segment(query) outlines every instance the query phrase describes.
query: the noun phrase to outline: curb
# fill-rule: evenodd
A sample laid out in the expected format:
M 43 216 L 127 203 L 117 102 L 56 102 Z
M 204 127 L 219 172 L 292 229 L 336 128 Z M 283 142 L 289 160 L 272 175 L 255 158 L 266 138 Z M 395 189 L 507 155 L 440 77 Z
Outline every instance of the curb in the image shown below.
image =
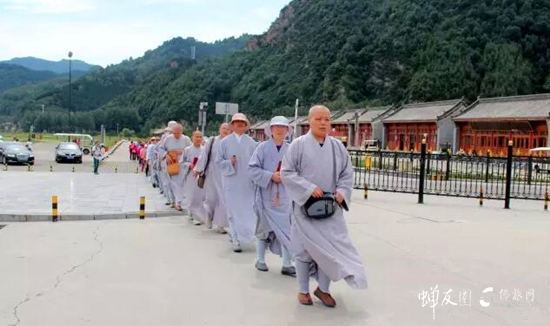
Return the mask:
M 59 221 L 79 221 L 102 220 L 139 219 L 139 212 L 129 212 L 131 213 L 107 214 L 79 215 L 71 214 L 60 214 Z M 48 222 L 52 220 L 52 215 L 36 214 L 30 215 L 22 214 L 0 214 L 0 222 Z M 188 215 L 188 211 L 185 208 L 182 212 L 174 211 L 170 211 L 148 212 L 145 214 L 145 218 L 157 218 L 166 217 L 183 216 Z

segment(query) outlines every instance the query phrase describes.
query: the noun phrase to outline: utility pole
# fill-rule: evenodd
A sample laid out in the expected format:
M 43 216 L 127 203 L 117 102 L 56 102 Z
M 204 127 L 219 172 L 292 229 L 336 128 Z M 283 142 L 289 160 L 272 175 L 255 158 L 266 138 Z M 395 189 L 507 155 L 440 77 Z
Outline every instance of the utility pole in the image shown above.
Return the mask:
M 295 139 L 297 136 L 297 126 L 299 103 L 299 99 L 296 99 L 295 108 L 295 114 L 294 125 L 293 138 Z
M 68 126 L 69 132 L 71 129 L 71 117 L 72 97 L 72 60 L 73 52 L 71 51 L 70 50 L 68 54 L 69 60 L 69 99 L 68 118 Z
M 204 137 L 205 128 L 206 124 L 206 120 L 208 107 L 208 103 L 206 102 L 201 102 L 199 108 L 199 117 L 198 124 L 200 128 L 201 126 L 201 131 Z

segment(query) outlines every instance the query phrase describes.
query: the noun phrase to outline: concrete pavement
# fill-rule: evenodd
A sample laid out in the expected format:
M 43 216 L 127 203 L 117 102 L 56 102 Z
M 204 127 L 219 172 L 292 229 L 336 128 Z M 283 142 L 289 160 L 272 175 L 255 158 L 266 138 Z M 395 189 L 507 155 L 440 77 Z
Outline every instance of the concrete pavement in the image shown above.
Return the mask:
M 268 274 L 254 270 L 254 249 L 250 244 L 242 254 L 231 253 L 227 237 L 192 225 L 183 217 L 137 220 L 123 220 L 47 223 L 10 223 L 0 231 L 0 277 L 3 281 L 0 293 L 0 325 L 72 325 L 148 325 L 300 325 L 401 325 L 406 326 L 423 325 L 519 325 L 540 326 L 550 324 L 550 257 L 547 250 L 550 244 L 550 213 L 542 211 L 541 203 L 514 201 L 514 210 L 503 210 L 500 202 L 487 202 L 484 208 L 477 207 L 477 201 L 453 198 L 426 197 L 426 205 L 415 204 L 415 196 L 372 192 L 368 201 L 363 201 L 361 192 L 356 192 L 348 219 L 350 233 L 356 244 L 368 271 L 370 287 L 367 291 L 354 291 L 342 282 L 333 285 L 332 291 L 339 305 L 334 309 L 323 308 L 316 299 L 313 307 L 300 306 L 296 300 L 297 285 L 295 279 L 280 276 L 281 259 L 267 255 Z M 468 288 L 471 293 L 470 305 L 443 305 L 444 293 L 451 289 L 450 302 L 459 303 L 458 291 Z M 437 285 L 440 292 L 434 311 L 428 302 L 423 308 L 419 296 Z M 534 289 L 533 301 L 525 300 L 528 289 Z M 500 291 L 506 289 L 511 296 L 501 301 Z M 482 307 L 479 300 L 492 301 L 490 307 Z M 516 290 L 523 298 L 514 301 L 512 295 Z M 491 286 L 494 292 L 481 293 Z

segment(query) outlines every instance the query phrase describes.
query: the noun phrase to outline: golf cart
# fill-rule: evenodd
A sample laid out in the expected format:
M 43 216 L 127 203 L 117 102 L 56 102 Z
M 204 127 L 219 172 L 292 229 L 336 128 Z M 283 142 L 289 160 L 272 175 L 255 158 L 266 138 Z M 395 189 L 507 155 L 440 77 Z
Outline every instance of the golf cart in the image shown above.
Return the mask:
M 67 141 L 77 143 L 81 149 L 83 154 L 88 156 L 91 152 L 91 150 L 94 145 L 94 140 L 92 136 L 88 134 L 79 134 L 61 133 L 57 133 L 53 136 L 60 137 L 67 137 Z

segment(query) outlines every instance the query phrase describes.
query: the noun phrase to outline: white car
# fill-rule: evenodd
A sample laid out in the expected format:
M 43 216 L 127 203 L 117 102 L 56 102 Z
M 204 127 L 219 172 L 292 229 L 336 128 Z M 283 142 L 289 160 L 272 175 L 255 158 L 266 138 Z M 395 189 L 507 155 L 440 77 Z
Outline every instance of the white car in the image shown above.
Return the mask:
M 3 142 L 3 136 L 0 135 L 0 142 Z

